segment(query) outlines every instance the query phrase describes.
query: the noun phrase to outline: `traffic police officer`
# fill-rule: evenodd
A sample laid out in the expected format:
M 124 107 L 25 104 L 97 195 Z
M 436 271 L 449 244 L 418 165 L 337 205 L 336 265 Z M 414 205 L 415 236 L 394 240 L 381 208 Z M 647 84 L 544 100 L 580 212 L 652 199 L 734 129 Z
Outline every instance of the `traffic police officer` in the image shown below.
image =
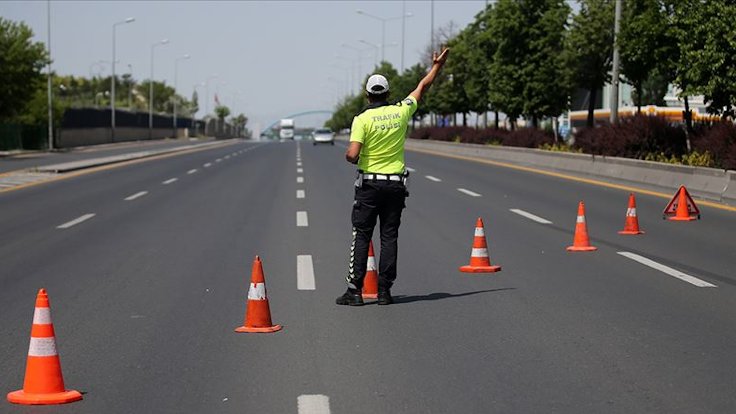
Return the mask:
M 431 85 L 446 61 L 450 49 L 445 48 L 441 54 L 433 53 L 433 64 L 428 73 L 406 99 L 392 105 L 388 103 L 389 84 L 386 78 L 378 73 L 370 76 L 366 84 L 366 95 L 370 105 L 354 118 L 351 129 L 350 143 L 346 153 L 346 161 L 359 166 L 352 212 L 352 239 L 346 292 L 335 301 L 339 305 L 363 306 L 361 291 L 366 271 L 369 245 L 377 219 L 380 219 L 380 252 L 378 292 L 378 305 L 387 305 L 393 302 L 390 291 L 396 277 L 397 267 L 398 232 L 402 210 L 405 206 L 407 172 L 404 163 L 404 144 L 409 123 L 422 96 Z

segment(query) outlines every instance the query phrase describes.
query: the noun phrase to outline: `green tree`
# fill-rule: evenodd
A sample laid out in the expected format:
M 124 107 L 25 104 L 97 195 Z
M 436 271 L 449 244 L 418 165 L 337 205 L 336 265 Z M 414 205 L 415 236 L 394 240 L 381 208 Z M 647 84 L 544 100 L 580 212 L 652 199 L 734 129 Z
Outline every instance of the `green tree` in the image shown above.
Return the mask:
M 525 27 L 526 52 L 523 56 L 523 68 L 521 74 L 523 82 L 524 116 L 531 119 L 534 127 L 538 127 L 539 120 L 545 117 L 557 117 L 566 109 L 571 89 L 568 85 L 567 80 L 565 63 L 560 57 L 564 49 L 564 42 L 568 17 L 570 13 L 570 7 L 562 0 L 519 1 L 523 18 L 521 26 Z
M 679 51 L 675 83 L 680 87 L 682 96 L 703 95 L 708 106 L 708 112 L 734 118 L 736 105 L 736 24 L 736 7 L 732 0 L 711 0 L 707 1 L 691 0 L 679 0 L 672 3 L 673 11 L 673 24 L 678 41 Z
M 48 54 L 43 43 L 32 41 L 33 33 L 31 29 L 23 23 L 16 23 L 0 17 L 0 78 L 3 84 L 0 90 L 0 120 L 9 120 L 24 112 L 27 103 L 31 100 L 39 87 L 43 84 L 42 67 L 48 63 Z
M 618 42 L 621 59 L 621 72 L 626 82 L 631 84 L 634 88 L 634 100 L 640 113 L 642 104 L 661 102 L 666 90 L 667 75 L 670 71 L 669 67 L 672 49 L 676 47 L 676 43 L 667 20 L 664 6 L 661 0 L 629 0 L 625 4 Z M 663 81 L 665 85 L 663 92 L 662 88 Z
M 488 94 L 489 76 L 489 66 L 496 49 L 495 43 L 488 32 L 488 24 L 493 8 L 490 6 L 477 14 L 473 22 L 465 29 L 461 35 L 468 51 L 467 59 L 464 63 L 468 72 L 468 76 L 463 85 L 468 101 L 468 105 L 470 110 L 479 114 L 485 114 L 489 109 L 490 103 Z
M 214 108 L 214 111 L 217 117 L 222 121 L 228 116 L 231 114 L 230 110 L 227 106 L 223 105 L 219 105 Z
M 496 45 L 493 57 L 489 66 L 489 97 L 491 102 L 511 119 L 511 125 L 514 129 L 516 120 L 524 111 L 524 81 L 521 75 L 524 69 L 524 58 L 526 42 L 525 28 L 521 27 L 523 20 L 522 11 L 518 1 L 510 0 L 499 0 L 491 14 L 488 31 L 490 36 L 495 39 Z
M 245 128 L 246 125 L 248 121 L 248 117 L 241 113 L 241 114 L 231 118 L 230 122 L 236 127 Z
M 165 82 L 153 81 L 153 108 L 154 112 L 165 113 L 169 113 L 173 112 L 173 97 L 175 94 L 174 88 L 166 85 Z M 148 105 L 148 101 L 150 94 L 149 88 L 150 86 L 150 80 L 143 80 L 137 89 L 139 94 L 146 97 L 146 105 Z M 185 98 L 179 97 L 179 102 L 182 102 Z M 118 95 L 116 98 L 120 98 Z
M 338 131 L 342 129 L 351 128 L 353 117 L 359 113 L 365 106 L 365 97 L 362 95 L 345 96 L 343 100 L 338 103 L 332 116 L 325 124 L 328 127 L 335 131 Z
M 598 92 L 610 79 L 609 73 L 612 67 L 612 54 L 614 15 L 613 0 L 581 0 L 579 13 L 573 17 L 572 24 L 567 37 L 565 56 L 566 66 L 571 69 L 569 73 L 571 85 L 585 89 L 589 92 L 587 127 L 594 127 L 594 112 Z

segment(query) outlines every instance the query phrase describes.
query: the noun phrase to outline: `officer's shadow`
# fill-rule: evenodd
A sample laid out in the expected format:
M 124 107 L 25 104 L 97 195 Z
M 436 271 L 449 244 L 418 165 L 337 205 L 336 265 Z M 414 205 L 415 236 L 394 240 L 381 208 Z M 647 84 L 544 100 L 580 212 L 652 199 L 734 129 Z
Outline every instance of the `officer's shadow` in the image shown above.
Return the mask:
M 500 288 L 496 289 L 492 289 L 454 294 L 443 292 L 437 292 L 424 295 L 412 295 L 408 296 L 404 295 L 394 295 L 393 298 L 395 304 L 402 304 L 423 301 L 429 301 L 440 300 L 450 298 L 455 298 L 474 295 L 476 294 L 496 292 L 510 290 L 514 290 L 517 288 Z

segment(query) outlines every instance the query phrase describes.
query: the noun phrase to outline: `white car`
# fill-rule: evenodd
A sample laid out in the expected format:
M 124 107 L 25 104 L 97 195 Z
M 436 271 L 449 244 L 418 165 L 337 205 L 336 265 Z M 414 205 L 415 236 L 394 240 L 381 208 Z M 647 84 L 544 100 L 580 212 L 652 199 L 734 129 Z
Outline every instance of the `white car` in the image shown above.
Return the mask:
M 335 133 L 330 130 L 331 129 L 326 128 L 322 128 L 314 130 L 313 135 L 313 146 L 321 143 L 334 145 Z

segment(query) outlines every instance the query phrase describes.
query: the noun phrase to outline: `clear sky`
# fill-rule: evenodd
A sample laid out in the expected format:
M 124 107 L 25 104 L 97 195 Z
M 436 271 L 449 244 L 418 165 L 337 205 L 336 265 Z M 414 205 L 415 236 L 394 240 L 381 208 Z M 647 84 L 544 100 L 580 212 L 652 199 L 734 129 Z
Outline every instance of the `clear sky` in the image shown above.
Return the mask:
M 230 107 L 233 113 L 246 113 L 252 125 L 258 123 L 263 127 L 283 116 L 304 111 L 333 109 L 337 97 L 345 94 L 346 88 L 359 91 L 359 81 L 373 67 L 376 49 L 359 41 L 381 44 L 381 21 L 356 13 L 358 9 L 379 17 L 392 18 L 402 16 L 402 7 L 413 15 L 405 20 L 405 68 L 415 64 L 430 41 L 432 2 L 427 0 L 385 1 L 70 1 L 51 0 L 51 46 L 54 72 L 66 75 L 110 74 L 112 55 L 112 24 L 134 16 L 135 22 L 117 26 L 117 74 L 128 73 L 130 65 L 134 79 L 141 80 L 151 77 L 151 44 L 167 38 L 171 43 L 155 48 L 154 79 L 174 84 L 174 63 L 177 57 L 189 54 L 192 58 L 178 63 L 178 91 L 190 98 L 195 85 L 209 80 L 210 110 L 214 107 L 213 96 L 216 92 L 221 102 Z M 32 28 L 38 41 L 47 42 L 47 1 L 0 1 L 0 15 L 8 19 L 25 22 Z M 486 0 L 434 0 L 434 27 L 446 26 L 451 20 L 460 27 L 467 25 L 486 4 Z M 385 22 L 385 58 L 399 70 L 401 63 L 402 20 L 397 19 Z M 301 125 L 319 126 L 328 116 L 301 117 Z M 205 109 L 206 87 L 199 86 L 200 108 Z M 358 51 L 341 45 L 345 43 L 362 50 L 358 69 Z

